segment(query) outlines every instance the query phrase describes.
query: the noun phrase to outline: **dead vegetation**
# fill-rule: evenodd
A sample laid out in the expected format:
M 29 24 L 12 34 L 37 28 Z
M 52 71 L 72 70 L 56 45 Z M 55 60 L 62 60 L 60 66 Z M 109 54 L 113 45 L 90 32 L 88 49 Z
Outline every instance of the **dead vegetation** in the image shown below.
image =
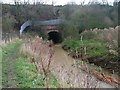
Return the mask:
M 38 75 L 40 74 L 44 75 L 46 82 L 46 86 L 48 89 L 49 85 L 48 87 L 48 82 L 50 70 L 49 70 L 51 62 L 52 59 L 51 59 L 54 53 L 52 46 L 52 43 L 50 42 L 43 41 L 42 36 L 40 39 L 37 35 L 33 40 L 28 40 L 30 41 L 24 44 L 23 45 L 20 52 L 22 52 L 20 53 L 28 57 L 29 57 L 29 58 L 32 64 L 33 63 L 36 67 L 36 69 L 38 73 Z
M 49 78 L 49 75 L 51 71 L 50 72 L 50 67 L 52 60 L 52 59 L 54 52 L 52 45 L 52 43 L 50 42 L 43 41 L 43 39 L 38 37 L 38 36 L 33 39 L 29 39 L 29 41 L 28 41 L 21 47 L 21 51 L 20 51 L 22 55 L 27 56 L 30 60 L 30 62 L 34 64 L 36 67 L 36 69 L 38 73 L 39 74 L 37 75 L 42 74 L 45 76 L 46 83 L 46 87 L 49 88 L 48 82 Z M 63 80 L 63 83 L 61 85 L 65 84 L 66 86 L 65 82 L 66 83 L 71 86 L 68 87 L 75 87 L 92 88 L 97 88 L 98 83 L 97 79 L 93 86 L 94 79 L 93 77 L 91 78 L 87 73 L 83 78 L 83 76 L 79 74 L 83 72 L 79 72 L 81 71 L 76 72 L 76 68 L 75 70 L 73 66 L 68 67 L 70 66 L 59 66 L 57 63 L 58 67 L 53 69 L 54 73 L 57 69 L 61 72 L 56 72 L 59 77 L 61 83 L 61 80 Z M 53 63 L 52 66 L 53 67 L 55 67 L 56 65 L 53 66 Z M 71 72 L 75 72 L 74 74 Z M 82 81 L 81 83 L 81 79 L 82 77 Z M 69 69 L 66 68 L 70 67 L 69 68 Z
M 115 85 L 117 88 L 119 84 L 120 86 L 120 80 L 119 79 L 114 77 L 111 75 L 109 75 L 103 72 L 99 72 L 95 70 L 93 70 L 89 72 L 94 75 L 99 79 L 108 83 L 112 85 Z
M 120 26 L 116 26 L 115 28 L 110 28 L 112 27 L 108 28 L 100 29 L 97 28 L 89 30 L 85 30 L 81 35 L 83 35 L 83 37 L 85 37 L 86 39 L 86 37 L 90 39 L 91 37 L 93 40 L 94 36 L 96 39 L 104 40 L 113 45 L 118 46 L 118 31 L 120 27 Z
M 116 26 L 118 27 L 112 28 L 99 29 L 97 28 L 92 30 L 85 30 L 82 34 L 81 32 L 81 37 L 83 37 L 83 42 L 85 43 L 81 43 L 81 39 L 79 40 L 72 40 L 74 41 L 67 39 L 70 41 L 63 44 L 63 49 L 67 51 L 68 53 L 68 55 L 73 56 L 71 57 L 79 59 L 85 61 L 86 61 L 90 64 L 94 64 L 98 66 L 99 67 L 103 68 L 103 70 L 100 70 L 100 71 L 94 68 L 95 69 L 87 70 L 85 69 L 86 67 L 84 65 L 81 67 L 85 67 L 84 69 L 86 72 L 94 75 L 100 80 L 101 80 L 110 84 L 113 85 L 117 86 L 120 85 L 119 74 L 119 64 L 118 43 L 118 30 L 120 27 L 120 26 Z M 83 49 L 78 49 L 80 47 Z M 96 54 L 96 53 L 98 53 L 97 57 Z M 86 42 L 85 40 L 87 40 L 87 44 Z M 75 50 L 73 49 L 74 47 L 75 49 Z M 95 52 L 95 53 L 92 52 L 96 51 Z M 89 66 L 88 66 L 89 68 L 91 67 Z M 89 53 L 89 57 L 88 55 Z M 91 41 L 92 40 L 94 41 Z M 105 73 L 106 72 L 108 73 Z

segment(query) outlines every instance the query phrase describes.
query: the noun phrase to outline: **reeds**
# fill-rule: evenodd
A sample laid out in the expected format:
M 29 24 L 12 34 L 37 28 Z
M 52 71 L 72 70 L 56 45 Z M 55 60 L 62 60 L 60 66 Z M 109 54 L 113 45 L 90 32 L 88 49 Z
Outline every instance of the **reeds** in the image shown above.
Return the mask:
M 86 30 L 81 35 L 83 35 L 84 38 L 86 36 L 86 37 L 91 37 L 89 39 L 91 38 L 92 40 L 93 38 L 100 39 L 100 40 L 104 40 L 117 46 L 118 45 L 118 30 L 119 30 L 120 26 L 116 26 L 115 28 L 111 28 L 110 26 L 109 28 L 104 28 L 104 29 L 98 29 L 99 28 L 91 29 L 91 30 Z M 86 35 L 87 35 L 87 36 Z

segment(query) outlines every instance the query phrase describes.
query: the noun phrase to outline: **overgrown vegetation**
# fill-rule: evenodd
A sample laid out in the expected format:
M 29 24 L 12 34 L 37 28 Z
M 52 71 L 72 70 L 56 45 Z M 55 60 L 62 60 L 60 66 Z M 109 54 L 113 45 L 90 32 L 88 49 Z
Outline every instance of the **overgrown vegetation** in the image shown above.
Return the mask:
M 27 60 L 29 59 L 23 56 L 21 56 L 16 60 L 15 64 L 17 79 L 18 83 L 18 87 L 21 88 L 46 88 L 45 78 L 44 75 L 40 74 L 39 73 L 36 69 L 35 65 L 29 62 L 31 61 Z M 49 74 L 49 82 L 48 80 L 49 87 L 54 88 L 58 88 L 59 86 L 59 84 L 55 77 L 51 74 Z
M 88 30 L 80 34 L 81 36 L 81 38 L 77 39 L 72 38 L 70 37 L 71 38 L 66 38 L 63 43 L 63 49 L 68 51 L 68 55 L 72 56 L 74 58 L 79 58 L 85 60 L 86 60 L 90 63 L 92 63 L 103 68 L 104 69 L 110 72 L 111 73 L 115 73 L 119 75 L 120 75 L 120 70 L 118 69 L 119 67 L 119 58 L 120 58 L 118 54 L 119 50 L 118 43 L 117 32 L 118 29 L 117 29 L 119 26 L 118 27 L 114 29 L 114 28 L 105 29 L 101 30 L 100 29 Z
M 108 5 L 87 5 L 83 6 L 74 4 L 69 4 L 62 6 L 45 5 L 43 4 L 32 5 L 30 4 L 15 4 L 17 5 L 2 4 L 2 9 L 3 25 L 3 29 L 5 29 L 9 30 L 10 29 L 15 28 L 19 30 L 20 29 L 20 25 L 24 23 L 27 20 L 44 20 L 60 18 L 64 20 L 63 27 L 64 27 L 63 29 L 65 33 L 65 36 L 78 36 L 77 32 L 78 33 L 79 33 L 86 29 L 101 28 L 111 27 L 115 27 L 118 23 L 118 12 L 117 7 L 116 5 L 112 6 Z M 6 30 L 2 30 L 4 31 Z M 6 26 L 8 27 L 5 27 Z
M 66 39 L 63 43 L 63 45 L 65 45 L 64 49 L 67 48 L 65 49 L 69 49 L 75 52 L 76 48 L 78 51 L 78 53 L 80 49 L 86 47 L 86 52 L 89 57 L 103 56 L 103 55 L 107 54 L 108 51 L 106 47 L 104 42 L 103 41 L 99 41 L 94 39 L 83 39 L 83 41 L 75 39 Z
M 21 25 L 26 21 L 29 20 L 42 20 L 55 19 L 59 18 L 63 20 L 64 21 L 59 27 L 62 31 L 64 35 L 64 40 L 62 44 L 64 49 L 68 51 L 68 55 L 72 56 L 72 57 L 77 59 L 86 60 L 90 63 L 93 63 L 99 66 L 108 70 L 112 73 L 114 74 L 114 72 L 120 75 L 119 65 L 120 57 L 118 54 L 119 50 L 118 43 L 118 39 L 117 35 L 118 31 L 113 28 L 105 29 L 104 28 L 112 27 L 116 27 L 118 23 L 118 9 L 116 5 L 112 6 L 108 5 L 98 5 L 100 4 L 92 5 L 84 5 L 84 6 L 73 4 L 68 4 L 63 6 L 59 6 L 39 4 L 34 5 L 30 4 L 18 4 L 12 5 L 6 4 L 2 4 L 2 14 L 3 22 L 2 21 L 3 28 L 3 34 L 6 38 L 10 39 L 9 35 L 14 35 L 9 33 L 14 33 L 14 29 L 19 30 Z M 42 39 L 47 37 L 44 32 L 44 31 L 41 30 L 41 27 L 31 27 L 27 30 L 26 28 L 27 34 L 23 35 L 23 38 L 26 39 L 21 51 L 22 54 L 19 53 L 21 43 L 20 39 L 13 43 L 11 43 L 4 47 L 2 47 L 3 51 L 0 51 L 1 56 L 2 60 L 2 71 L 3 75 L 2 76 L 3 80 L 2 81 L 2 85 L 5 87 L 9 87 L 32 88 L 44 88 L 49 87 L 56 88 L 60 87 L 58 82 L 54 75 L 50 72 L 50 67 L 51 59 L 53 55 L 54 52 L 51 46 L 53 44 L 49 42 L 47 42 Z M 38 35 L 34 40 L 30 38 L 36 35 L 37 34 L 43 37 L 39 38 Z M 4 36 L 2 37 L 4 40 Z
M 17 39 L 17 41 L 10 43 L 4 47 L 2 47 L 2 52 L 0 53 L 2 60 L 1 64 L 2 66 L 2 87 L 11 87 L 28 88 L 46 88 L 46 85 L 45 76 L 39 73 L 38 72 L 34 64 L 30 62 L 29 58 L 25 57 L 25 56 L 20 54 L 19 52 L 21 43 L 21 40 Z M 59 87 L 59 83 L 58 82 L 52 73 L 49 73 L 48 79 L 49 77 L 48 83 L 49 87 L 54 88 L 55 88 Z
M 61 18 L 65 20 L 64 24 L 63 22 L 63 26 L 64 28 L 63 29 L 65 33 L 65 36 L 78 37 L 79 37 L 78 33 L 80 33 L 85 30 L 87 29 L 88 30 L 96 28 L 101 28 L 101 29 L 110 27 L 114 27 L 118 24 L 118 20 L 117 17 L 118 19 L 117 12 L 118 14 L 117 8 L 116 6 L 102 5 L 88 5 L 84 6 L 70 5 L 65 5 L 61 10 Z
M 22 42 L 18 40 L 15 42 L 13 42 L 4 47 L 2 47 L 2 86 L 5 87 L 14 86 L 15 82 L 14 80 L 17 78 L 14 78 L 13 82 L 11 79 L 13 79 L 11 76 L 12 74 L 14 77 L 14 72 L 15 68 L 14 67 L 14 63 L 13 63 L 16 58 L 17 55 L 18 55 L 17 51 L 18 53 L 17 49 L 18 51 L 21 43 Z M 11 74 L 11 75 L 8 74 L 12 73 Z M 15 54 L 16 56 L 14 56 Z M 12 78 L 9 78 L 10 77 Z

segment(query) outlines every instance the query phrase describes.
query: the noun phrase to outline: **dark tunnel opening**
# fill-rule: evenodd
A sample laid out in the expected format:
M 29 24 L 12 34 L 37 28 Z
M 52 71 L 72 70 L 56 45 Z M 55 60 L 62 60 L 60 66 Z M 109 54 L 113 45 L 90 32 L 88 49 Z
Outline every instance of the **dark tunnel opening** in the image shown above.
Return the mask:
M 48 40 L 52 40 L 54 44 L 57 44 L 62 42 L 62 37 L 61 33 L 54 31 L 50 32 L 48 34 L 49 37 Z

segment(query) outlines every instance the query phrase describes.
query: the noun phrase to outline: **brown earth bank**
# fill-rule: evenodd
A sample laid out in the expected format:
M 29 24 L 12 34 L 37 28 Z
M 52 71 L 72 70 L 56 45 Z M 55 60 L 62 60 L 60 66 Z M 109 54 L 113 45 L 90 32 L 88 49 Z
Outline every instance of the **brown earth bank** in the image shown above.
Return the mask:
M 114 84 L 120 85 L 120 76 L 119 78 L 120 74 L 120 69 L 119 71 L 120 65 L 119 67 L 120 62 L 119 61 L 115 61 L 111 60 L 105 56 L 90 57 L 88 58 L 89 57 L 83 58 L 82 57 L 81 59 L 82 55 L 77 55 L 76 52 L 69 53 L 69 50 L 71 48 L 68 48 L 64 46 L 62 46 L 63 49 L 68 52 L 68 55 L 72 57 L 74 59 L 78 59 L 78 60 L 82 59 L 81 60 L 86 62 L 87 60 L 88 64 L 93 64 L 97 66 L 98 67 L 100 67 L 104 70 L 100 71 L 94 69 L 89 71 L 83 70 L 86 72 L 94 75 L 99 79 L 108 83 L 112 85 L 116 85 Z
M 104 58 L 98 57 L 90 57 L 92 58 L 88 58 L 89 63 L 93 63 L 98 66 L 100 66 L 106 70 L 111 73 L 115 73 L 119 75 L 120 77 L 120 68 L 119 70 L 120 66 L 120 62 L 118 61 L 109 60 Z
M 66 51 L 65 53 L 64 49 L 63 51 L 60 45 L 55 45 L 54 48 L 55 52 L 53 57 L 52 60 L 51 66 L 51 70 L 58 80 L 59 81 L 60 81 L 61 88 L 62 87 L 72 87 L 77 88 L 75 87 L 80 88 L 78 87 L 83 88 L 113 88 L 117 87 L 118 84 L 113 84 L 114 82 L 112 84 L 110 83 L 106 80 L 103 79 L 105 78 L 101 78 L 97 77 L 100 75 L 97 76 L 97 72 L 94 71 L 94 73 L 89 71 L 89 69 L 87 68 L 89 68 L 86 64 L 80 65 L 78 66 L 76 63 L 76 59 L 74 59 L 69 56 L 68 55 Z M 86 69 L 87 70 L 82 70 L 78 67 L 85 67 Z M 117 81 L 116 78 L 115 80 Z
M 91 65 L 92 63 L 103 68 L 109 72 L 110 73 L 115 73 L 120 76 L 120 68 L 119 70 L 120 66 L 120 61 L 118 60 L 112 60 L 111 55 L 106 55 L 108 56 L 104 55 L 106 56 L 100 56 L 92 57 L 88 56 L 90 57 L 86 56 L 85 57 L 84 59 L 88 59 L 84 61 L 88 61 Z M 78 59 L 82 58 L 82 54 L 76 54 L 76 52 L 69 53 L 70 49 L 69 47 L 63 46 L 62 47 L 63 49 L 68 52 L 68 56 L 69 54 L 72 58 L 77 59 Z

